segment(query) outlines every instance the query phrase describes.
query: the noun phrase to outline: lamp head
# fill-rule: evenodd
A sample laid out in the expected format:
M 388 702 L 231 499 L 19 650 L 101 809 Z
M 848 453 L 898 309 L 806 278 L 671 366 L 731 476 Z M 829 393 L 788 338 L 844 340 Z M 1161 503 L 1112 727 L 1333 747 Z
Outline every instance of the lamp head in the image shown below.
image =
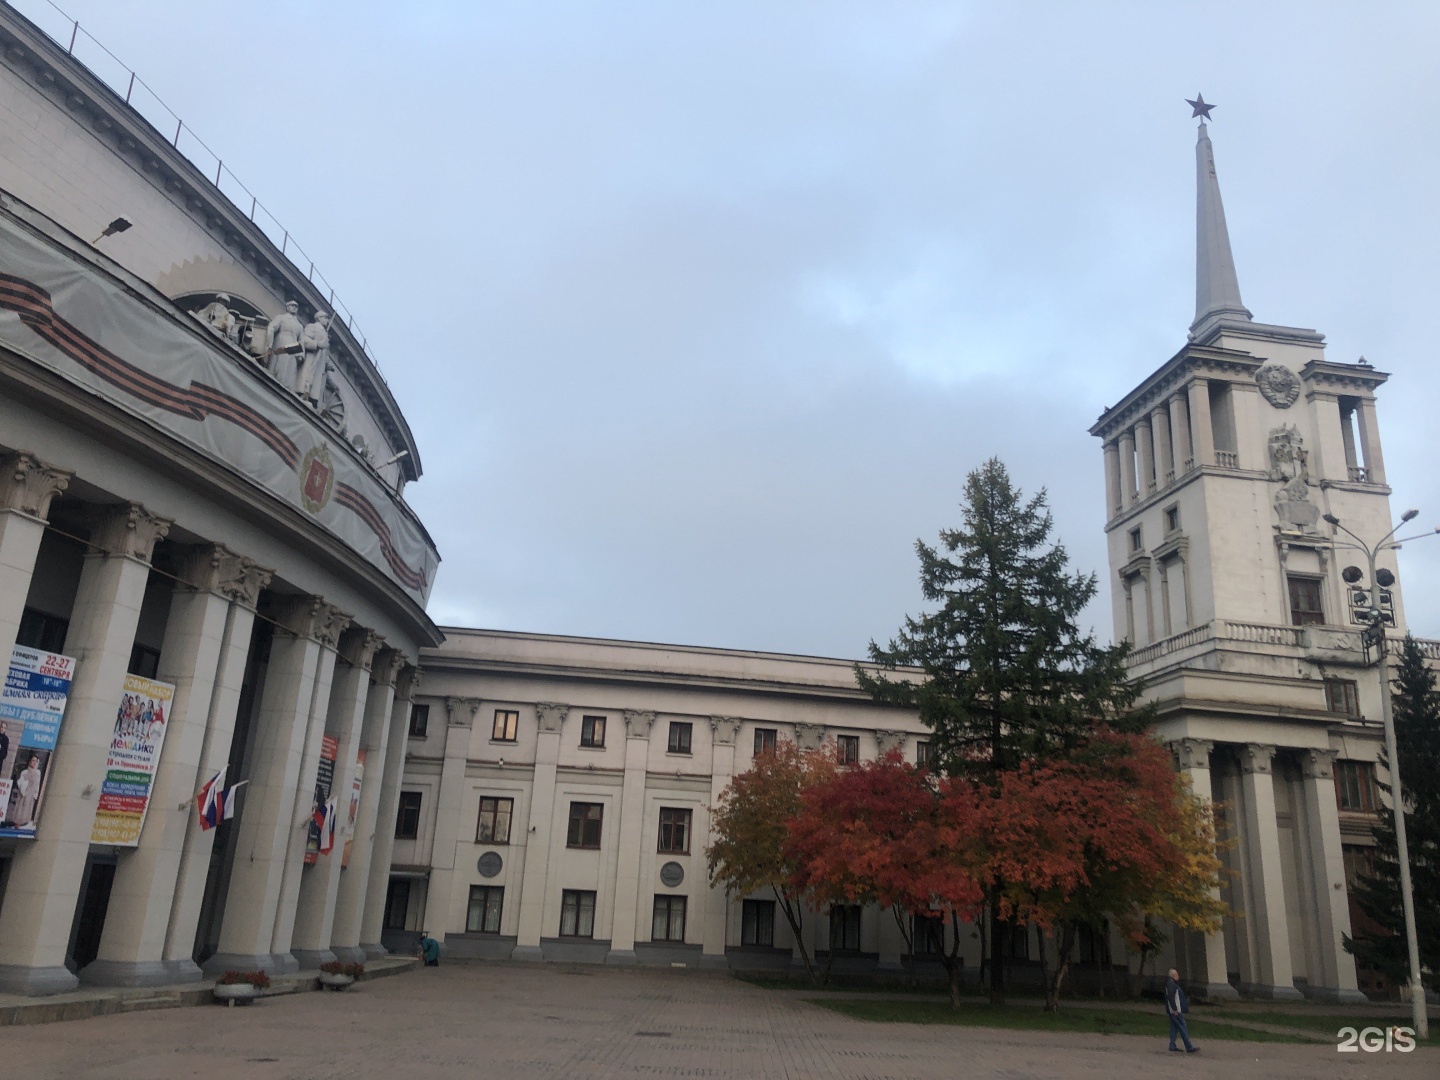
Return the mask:
M 1405 511 L 1401 518 L 1402 523 L 1404 522 L 1408 522 L 1415 518 L 1419 513 L 1418 509 L 1410 509 Z
M 1332 513 L 1327 513 L 1323 515 L 1323 520 L 1333 526 L 1339 526 L 1340 522 L 1338 517 Z
M 1376 582 L 1383 588 L 1387 588 L 1393 585 L 1395 581 L 1395 576 L 1388 568 L 1381 568 L 1376 571 L 1375 578 Z
M 1361 569 L 1357 566 L 1352 565 L 1344 568 L 1341 573 L 1342 579 L 1348 584 L 1354 585 L 1362 579 L 1363 573 Z

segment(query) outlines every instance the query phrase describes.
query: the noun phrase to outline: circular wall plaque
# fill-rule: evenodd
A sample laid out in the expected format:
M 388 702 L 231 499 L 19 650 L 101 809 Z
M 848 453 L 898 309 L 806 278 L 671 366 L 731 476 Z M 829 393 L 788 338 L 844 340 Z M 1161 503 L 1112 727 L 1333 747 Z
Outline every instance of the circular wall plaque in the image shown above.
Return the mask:
M 662 865 L 659 874 L 661 882 L 668 888 L 674 888 L 682 884 L 685 876 L 684 868 L 677 862 L 669 861 Z
M 477 868 L 481 876 L 485 878 L 492 878 L 499 874 L 503 868 L 503 860 L 497 852 L 487 852 L 478 859 Z

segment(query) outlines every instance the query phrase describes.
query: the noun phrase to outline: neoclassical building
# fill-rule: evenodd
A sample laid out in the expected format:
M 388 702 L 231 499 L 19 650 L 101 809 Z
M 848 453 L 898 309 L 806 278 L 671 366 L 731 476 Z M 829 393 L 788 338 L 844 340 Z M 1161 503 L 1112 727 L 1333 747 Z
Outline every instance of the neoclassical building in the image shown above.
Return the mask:
M 84 983 L 131 986 L 178 982 L 228 968 L 287 970 L 379 949 L 409 705 L 420 649 L 442 640 L 424 610 L 439 556 L 401 492 L 420 475 L 420 454 L 408 426 L 365 349 L 300 267 L 121 97 L 10 7 L 0 6 L 0 656 L 72 676 L 57 731 L 31 703 L 23 676 L 0 706 L 0 991 L 46 994 Z M 222 767 L 239 791 L 237 816 L 202 830 L 194 796 Z M 311 810 L 329 797 L 341 808 L 340 844 L 319 853 Z M 137 837 L 99 828 L 100 812 L 135 822 Z M 137 685 L 161 704 L 137 708 Z

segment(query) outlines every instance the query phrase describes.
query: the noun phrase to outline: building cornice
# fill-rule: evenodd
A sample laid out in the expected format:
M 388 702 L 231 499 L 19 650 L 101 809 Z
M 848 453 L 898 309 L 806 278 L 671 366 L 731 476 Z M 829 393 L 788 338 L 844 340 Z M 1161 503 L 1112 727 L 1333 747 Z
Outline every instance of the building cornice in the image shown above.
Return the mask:
M 1264 359 L 1247 352 L 1204 345 L 1188 344 L 1114 406 L 1106 410 L 1091 428 L 1089 433 L 1109 442 L 1197 378 L 1220 377 L 1232 382 L 1237 377 L 1253 380 L 1254 372 L 1264 364 Z

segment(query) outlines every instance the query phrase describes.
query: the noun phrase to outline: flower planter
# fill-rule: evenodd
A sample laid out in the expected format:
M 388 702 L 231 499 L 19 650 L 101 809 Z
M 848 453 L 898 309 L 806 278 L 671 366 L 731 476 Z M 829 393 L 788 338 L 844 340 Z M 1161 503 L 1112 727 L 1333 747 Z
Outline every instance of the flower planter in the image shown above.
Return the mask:
M 217 1002 L 223 1002 L 232 1007 L 237 1004 L 248 1005 L 261 994 L 260 988 L 250 983 L 217 984 L 213 989 L 213 995 Z
M 347 974 L 326 972 L 322 971 L 318 976 L 321 987 L 336 991 L 344 990 L 356 981 L 353 976 Z

